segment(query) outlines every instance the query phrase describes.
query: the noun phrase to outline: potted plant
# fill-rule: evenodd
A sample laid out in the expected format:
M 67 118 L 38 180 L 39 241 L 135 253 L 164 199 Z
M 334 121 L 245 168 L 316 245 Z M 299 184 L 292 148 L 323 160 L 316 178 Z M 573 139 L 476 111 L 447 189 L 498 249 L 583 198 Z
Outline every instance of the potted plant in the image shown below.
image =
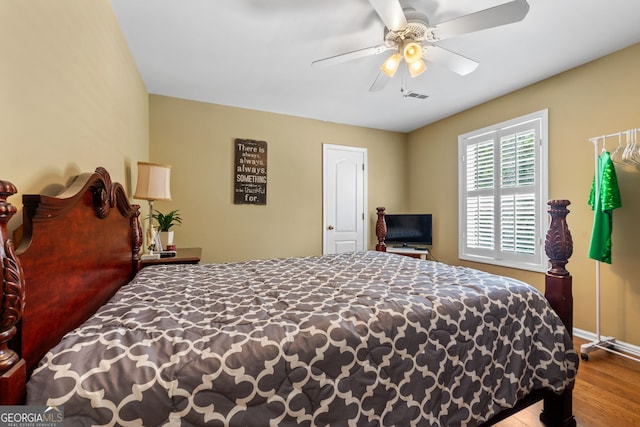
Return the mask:
M 175 225 L 182 225 L 182 220 L 178 210 L 173 210 L 165 214 L 155 209 L 155 213 L 151 216 L 158 222 L 158 228 L 160 236 L 160 240 L 163 248 L 167 248 L 167 246 L 173 244 L 173 237 L 174 231 L 170 229 Z

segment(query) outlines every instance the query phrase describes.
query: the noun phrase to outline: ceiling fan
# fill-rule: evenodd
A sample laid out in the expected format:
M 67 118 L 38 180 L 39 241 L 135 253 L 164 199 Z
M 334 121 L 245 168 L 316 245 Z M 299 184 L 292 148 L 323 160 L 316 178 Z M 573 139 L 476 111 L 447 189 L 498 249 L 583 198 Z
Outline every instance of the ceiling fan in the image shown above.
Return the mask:
M 382 44 L 340 54 L 311 62 L 313 66 L 331 65 L 386 52 L 394 51 L 382 65 L 379 73 L 369 90 L 374 91 L 381 90 L 395 74 L 403 60 L 411 77 L 416 77 L 426 70 L 425 61 L 440 63 L 459 75 L 466 75 L 474 71 L 479 64 L 473 60 L 437 45 L 439 41 L 464 34 L 521 21 L 528 14 L 529 6 L 526 0 L 515 0 L 431 26 L 426 15 L 412 8 L 402 8 L 399 0 L 368 0 L 385 25 L 384 40 Z

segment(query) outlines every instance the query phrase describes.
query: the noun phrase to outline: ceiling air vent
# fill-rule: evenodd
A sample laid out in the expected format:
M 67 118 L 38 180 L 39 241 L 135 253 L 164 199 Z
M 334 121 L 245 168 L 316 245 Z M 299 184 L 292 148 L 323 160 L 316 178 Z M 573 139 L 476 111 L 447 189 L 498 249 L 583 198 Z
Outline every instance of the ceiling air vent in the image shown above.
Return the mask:
M 424 99 L 428 98 L 428 95 L 421 94 L 409 91 L 405 91 L 403 94 L 404 97 L 410 97 L 420 99 Z

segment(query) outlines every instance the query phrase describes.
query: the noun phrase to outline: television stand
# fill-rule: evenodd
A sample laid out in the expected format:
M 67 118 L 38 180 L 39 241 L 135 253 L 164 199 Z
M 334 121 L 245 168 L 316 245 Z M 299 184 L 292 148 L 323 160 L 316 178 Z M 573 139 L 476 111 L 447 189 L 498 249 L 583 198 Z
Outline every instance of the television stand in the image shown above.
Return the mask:
M 387 246 L 386 250 L 387 252 L 402 255 L 420 259 L 425 259 L 425 260 L 429 259 L 430 252 L 428 248 L 416 248 L 409 246 L 396 246 L 398 247 L 391 246 Z

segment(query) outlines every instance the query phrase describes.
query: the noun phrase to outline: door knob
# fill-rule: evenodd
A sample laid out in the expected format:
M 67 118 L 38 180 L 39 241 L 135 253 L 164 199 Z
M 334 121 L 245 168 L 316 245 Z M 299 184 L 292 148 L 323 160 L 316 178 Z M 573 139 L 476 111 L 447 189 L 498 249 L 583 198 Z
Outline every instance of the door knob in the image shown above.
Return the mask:
M 328 230 L 333 230 L 334 228 L 334 226 L 333 225 L 329 225 L 328 228 Z

